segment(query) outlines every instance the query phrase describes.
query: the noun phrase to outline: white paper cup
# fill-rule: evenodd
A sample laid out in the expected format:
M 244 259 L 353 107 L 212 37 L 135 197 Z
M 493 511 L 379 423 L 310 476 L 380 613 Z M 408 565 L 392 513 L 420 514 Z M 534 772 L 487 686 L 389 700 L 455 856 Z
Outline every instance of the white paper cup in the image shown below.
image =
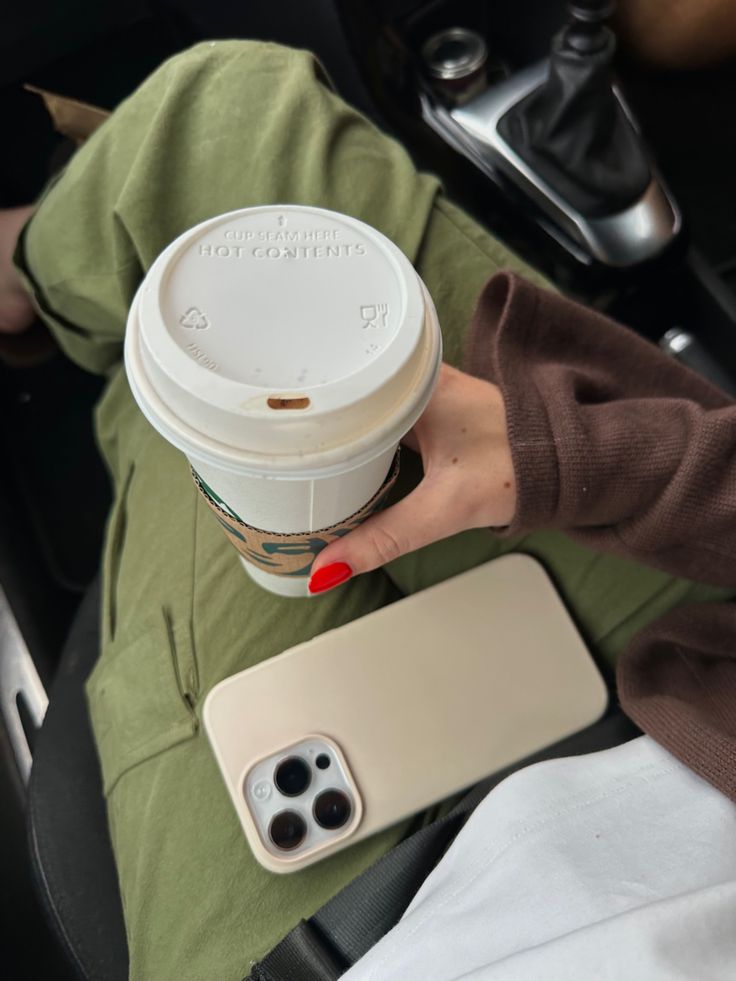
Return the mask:
M 180 236 L 159 255 L 140 287 L 130 311 L 125 342 L 125 366 L 131 389 L 143 413 L 162 436 L 186 454 L 197 474 L 228 513 L 256 528 L 282 535 L 318 531 L 342 522 L 368 502 L 384 482 L 399 442 L 424 409 L 434 389 L 441 361 L 441 338 L 434 305 L 417 274 L 401 251 L 378 231 L 350 217 L 317 208 L 287 205 L 238 210 L 202 223 Z M 302 571 L 288 575 L 273 574 L 262 564 L 244 563 L 251 576 L 268 589 L 283 595 L 307 595 L 309 555 Z

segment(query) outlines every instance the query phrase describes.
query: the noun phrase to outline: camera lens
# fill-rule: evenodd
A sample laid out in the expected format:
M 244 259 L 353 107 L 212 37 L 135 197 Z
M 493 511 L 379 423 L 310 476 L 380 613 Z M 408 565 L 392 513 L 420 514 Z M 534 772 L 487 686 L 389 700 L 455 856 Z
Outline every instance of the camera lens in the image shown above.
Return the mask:
M 326 754 L 322 753 L 317 756 L 315 762 L 316 768 L 323 770 L 329 768 L 331 762 L 330 757 Z
M 306 822 L 297 812 L 286 810 L 276 815 L 272 820 L 269 827 L 269 835 L 274 844 L 280 849 L 287 851 L 292 850 L 300 845 L 306 836 Z
M 351 801 L 346 794 L 339 790 L 331 789 L 325 791 L 318 795 L 314 802 L 313 811 L 315 819 L 320 826 L 326 829 L 332 830 L 342 827 L 350 818 L 352 811 Z
M 306 790 L 311 781 L 311 772 L 307 763 L 301 757 L 289 757 L 281 762 L 275 770 L 274 781 L 280 792 L 286 796 L 293 797 L 300 795 Z

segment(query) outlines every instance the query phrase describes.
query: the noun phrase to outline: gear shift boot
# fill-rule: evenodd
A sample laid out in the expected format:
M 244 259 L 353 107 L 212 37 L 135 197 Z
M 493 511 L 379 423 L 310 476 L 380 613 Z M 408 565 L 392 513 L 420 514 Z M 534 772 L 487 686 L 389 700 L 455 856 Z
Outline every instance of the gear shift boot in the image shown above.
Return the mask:
M 604 46 L 598 51 L 582 54 L 566 43 L 567 31 L 560 32 L 554 39 L 547 77 L 542 84 L 503 115 L 497 124 L 500 135 L 534 171 L 584 217 L 598 217 L 619 212 L 635 203 L 646 191 L 652 176 L 640 139 L 611 87 L 611 64 L 615 43 L 612 33 L 604 29 Z

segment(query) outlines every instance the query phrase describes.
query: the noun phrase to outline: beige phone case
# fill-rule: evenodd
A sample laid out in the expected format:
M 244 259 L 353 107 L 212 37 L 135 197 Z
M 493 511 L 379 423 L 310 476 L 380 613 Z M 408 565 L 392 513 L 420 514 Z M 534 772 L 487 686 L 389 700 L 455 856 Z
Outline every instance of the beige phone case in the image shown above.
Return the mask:
M 603 715 L 607 702 L 607 688 L 542 566 L 527 556 L 509 554 L 322 635 L 221 682 L 210 692 L 204 707 L 204 725 L 250 846 L 260 863 L 274 872 L 292 872 L 394 823 L 591 724 Z M 256 762 L 313 734 L 328 738 L 341 750 L 359 792 L 355 818 L 340 836 L 309 855 L 276 857 L 264 846 L 242 791 L 245 778 Z

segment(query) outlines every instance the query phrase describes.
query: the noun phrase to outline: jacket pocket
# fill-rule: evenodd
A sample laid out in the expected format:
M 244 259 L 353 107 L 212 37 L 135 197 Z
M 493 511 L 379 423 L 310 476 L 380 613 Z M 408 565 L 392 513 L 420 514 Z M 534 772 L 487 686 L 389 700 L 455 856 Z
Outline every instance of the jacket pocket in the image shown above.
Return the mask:
M 87 683 L 87 693 L 92 723 L 102 768 L 104 793 L 108 795 L 127 771 L 156 755 L 194 736 L 199 728 L 194 707 L 198 685 L 196 666 L 189 625 L 176 623 L 167 609 L 162 607 L 141 620 L 134 631 L 107 644 Z

